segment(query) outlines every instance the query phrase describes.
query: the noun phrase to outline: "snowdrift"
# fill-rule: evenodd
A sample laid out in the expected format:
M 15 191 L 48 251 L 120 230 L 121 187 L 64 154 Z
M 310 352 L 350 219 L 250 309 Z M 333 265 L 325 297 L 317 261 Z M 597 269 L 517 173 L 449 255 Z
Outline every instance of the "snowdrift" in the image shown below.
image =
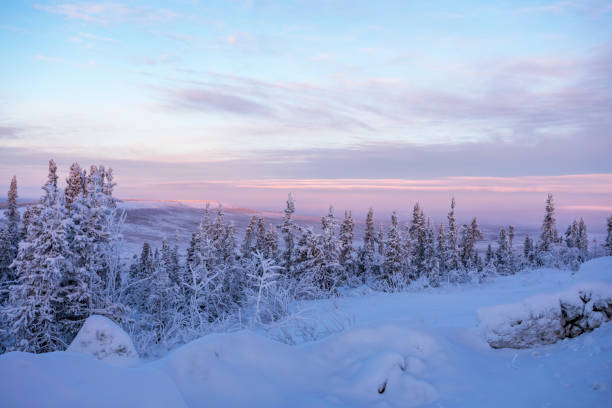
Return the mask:
M 572 338 L 601 326 L 601 324 L 612 319 L 612 285 L 600 282 L 578 284 L 565 291 L 549 295 L 540 295 L 529 298 L 520 303 L 501 305 L 479 309 L 478 314 L 480 325 L 490 346 L 494 348 L 526 348 L 541 344 L 550 344 L 567 337 Z
M 103 316 L 93 315 L 88 318 L 67 350 L 69 352 L 90 354 L 113 365 L 124 366 L 132 366 L 138 364 L 138 355 L 134 346 L 128 334 L 124 331 L 115 323 L 109 319 Z

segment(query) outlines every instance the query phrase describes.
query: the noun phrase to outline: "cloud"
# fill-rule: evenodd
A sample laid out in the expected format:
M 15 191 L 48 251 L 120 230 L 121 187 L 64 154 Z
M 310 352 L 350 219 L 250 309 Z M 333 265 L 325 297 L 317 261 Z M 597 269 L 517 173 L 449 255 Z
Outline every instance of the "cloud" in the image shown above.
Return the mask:
M 0 126 L 0 140 L 3 139 L 17 139 L 20 137 L 19 134 L 22 130 L 20 128 L 4 126 Z
M 198 73 L 198 80 L 177 82 L 162 91 L 168 108 L 187 107 L 193 112 L 224 111 L 238 115 L 253 116 L 259 114 L 271 124 L 282 127 L 289 133 L 297 129 L 311 132 L 324 130 L 350 132 L 353 138 L 384 136 L 392 140 L 408 140 L 433 143 L 478 140 L 538 139 L 555 134 L 559 138 L 580 134 L 584 137 L 592 133 L 601 134 L 612 125 L 612 47 L 602 47 L 588 58 L 548 57 L 514 58 L 463 66 L 455 80 L 463 86 L 452 88 L 419 86 L 400 78 L 375 78 L 357 81 L 342 77 L 333 82 L 319 83 L 306 83 L 283 81 L 269 81 L 205 72 Z M 254 127 L 244 132 L 259 135 L 261 128 Z
M 175 182 L 170 184 L 177 186 L 185 185 L 205 187 L 215 186 L 222 186 L 233 189 L 299 191 L 303 190 L 326 191 L 400 191 L 459 192 L 526 193 L 549 193 L 596 194 L 607 191 L 612 191 L 612 174 L 587 174 L 585 175 L 537 176 L 503 177 L 446 177 L 434 179 L 357 179 L 353 178 L 345 179 L 294 179 L 288 178 L 276 179 L 209 180 L 200 183 L 188 182 Z
M 223 112 L 242 115 L 249 115 L 270 116 L 272 113 L 270 109 L 262 104 L 247 98 L 213 90 L 191 88 L 193 89 L 167 90 L 166 92 L 169 98 L 169 102 L 173 107 L 178 108 L 203 112 Z
M 170 21 L 181 15 L 168 9 L 154 9 L 147 7 L 131 7 L 122 3 L 112 2 L 67 2 L 53 5 L 47 5 L 35 4 L 34 8 L 63 16 L 68 19 L 104 25 L 114 24 L 128 21 L 142 23 L 158 23 Z

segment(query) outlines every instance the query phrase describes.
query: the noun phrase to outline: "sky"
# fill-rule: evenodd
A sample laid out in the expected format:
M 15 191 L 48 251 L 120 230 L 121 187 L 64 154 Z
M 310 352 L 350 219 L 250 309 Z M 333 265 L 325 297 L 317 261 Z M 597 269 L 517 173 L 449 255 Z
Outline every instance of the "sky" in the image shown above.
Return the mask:
M 568 1 L 366 1 L 356 0 L 90 1 L 27 1 L 3 2 L 0 8 L 0 189 L 16 173 L 22 197 L 37 197 L 45 177 L 47 161 L 54 157 L 64 174 L 74 160 L 85 166 L 101 163 L 114 168 L 121 198 L 207 200 L 260 209 L 282 209 L 288 192 L 293 192 L 299 212 L 321 213 L 330 204 L 362 214 L 371 205 L 385 214 L 395 209 L 406 215 L 417 200 L 434 216 L 442 216 L 454 194 L 462 211 L 496 222 L 539 223 L 547 191 L 555 194 L 562 219 L 582 215 L 600 224 L 612 211 L 612 4 L 602 0 Z

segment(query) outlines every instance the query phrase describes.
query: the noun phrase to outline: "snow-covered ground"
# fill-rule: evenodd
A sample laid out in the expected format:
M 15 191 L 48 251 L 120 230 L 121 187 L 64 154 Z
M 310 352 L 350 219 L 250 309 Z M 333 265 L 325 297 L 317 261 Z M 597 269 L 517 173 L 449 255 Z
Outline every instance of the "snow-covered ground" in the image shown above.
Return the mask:
M 489 347 L 477 317 L 493 305 L 518 304 L 535 295 L 555 294 L 587 282 L 612 283 L 612 256 L 587 262 L 577 273 L 553 270 L 539 270 L 501 278 L 476 286 L 450 287 L 392 294 L 355 292 L 339 299 L 303 302 L 295 308 L 305 310 L 306 320 L 274 330 L 242 331 L 210 335 L 182 346 L 157 361 L 143 361 L 135 366 L 107 363 L 89 354 L 60 352 L 38 355 L 11 352 L 0 357 L 0 393 L 3 407 L 52 406 L 125 407 L 141 406 L 154 407 L 410 407 L 421 406 L 444 407 L 612 407 L 612 323 L 603 323 L 601 327 L 572 339 L 567 338 L 552 344 L 520 349 Z M 290 345 L 274 340 L 282 337 L 298 344 Z M 309 332 L 315 340 L 306 341 Z

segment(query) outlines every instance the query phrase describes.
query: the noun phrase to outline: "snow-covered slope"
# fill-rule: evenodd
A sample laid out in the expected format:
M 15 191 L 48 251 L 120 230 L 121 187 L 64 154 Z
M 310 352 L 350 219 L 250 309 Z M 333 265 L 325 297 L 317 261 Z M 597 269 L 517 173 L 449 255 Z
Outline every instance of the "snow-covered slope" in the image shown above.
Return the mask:
M 389 294 L 374 293 L 331 300 L 306 302 L 295 306 L 309 309 L 311 333 L 335 333 L 306 343 L 300 335 L 303 325 L 286 326 L 285 336 L 293 336 L 298 345 L 290 346 L 270 338 L 279 334 L 248 331 L 211 335 L 182 346 L 160 360 L 142 363 L 137 367 L 115 367 L 87 355 L 63 352 L 37 356 L 23 353 L 10 353 L 0 357 L 0 393 L 3 407 L 44 406 L 96 406 L 285 407 L 409 407 L 413 406 L 480 407 L 552 406 L 557 407 L 612 407 L 612 323 L 606 323 L 591 332 L 552 344 L 523 349 L 492 349 L 485 341 L 478 326 L 477 310 L 484 307 L 521 302 L 532 296 L 558 293 L 582 282 L 612 283 L 612 257 L 589 261 L 576 273 L 552 270 L 540 270 L 502 278 L 482 285 Z M 335 330 L 323 330 L 331 322 L 336 322 Z

